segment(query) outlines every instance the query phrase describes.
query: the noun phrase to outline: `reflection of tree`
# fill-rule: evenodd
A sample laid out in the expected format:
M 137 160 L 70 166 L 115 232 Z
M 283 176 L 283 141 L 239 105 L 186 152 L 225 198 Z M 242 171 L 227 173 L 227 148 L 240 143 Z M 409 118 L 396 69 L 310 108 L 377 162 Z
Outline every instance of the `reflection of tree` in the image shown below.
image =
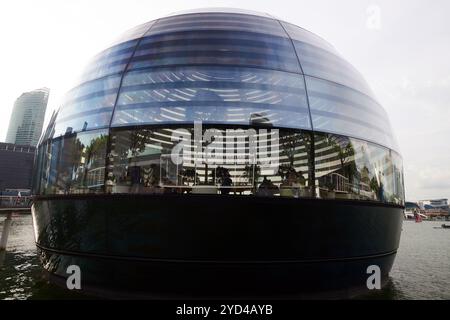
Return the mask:
M 341 170 L 342 175 L 349 179 L 349 182 L 352 183 L 356 174 L 358 173 L 357 169 L 356 164 L 354 160 L 355 152 L 353 145 L 349 139 L 345 139 L 348 141 L 344 146 L 344 143 L 338 140 L 339 138 L 334 135 L 328 134 L 327 137 L 328 144 L 333 152 L 337 154 L 340 162 Z
M 357 172 L 356 164 L 354 160 L 355 152 L 355 151 L 351 142 L 349 141 L 343 149 L 342 147 L 339 153 L 339 158 L 341 163 L 341 167 L 343 172 L 343 175 L 347 177 L 348 178 L 350 183 L 352 183 Z
M 128 176 L 124 167 L 129 167 L 132 162 L 137 160 L 138 155 L 144 151 L 150 137 L 151 131 L 145 129 L 125 131 L 119 132 L 112 136 L 112 142 L 118 140 L 108 157 L 108 163 L 118 161 L 120 161 L 113 166 L 114 169 L 108 173 L 108 180 L 110 184 L 115 184 L 112 182 L 118 181 L 122 183 L 126 181 Z
M 251 181 L 254 194 L 256 192 L 257 184 L 259 178 L 261 174 L 261 169 L 259 165 L 253 164 L 249 164 L 251 165 L 246 165 L 244 169 L 244 175 L 243 173 L 244 178 L 248 179 L 249 183 Z M 250 180 L 252 179 L 252 178 L 253 176 L 253 181 Z
M 379 194 L 380 186 L 375 176 L 370 180 L 370 189 L 376 193 L 377 195 Z
M 94 138 L 86 148 L 85 150 L 86 160 L 86 166 L 89 167 L 93 165 L 95 165 L 95 163 L 98 159 L 102 160 L 104 159 L 104 155 L 106 148 L 107 138 L 109 138 L 105 135 L 101 135 L 101 136 Z
M 376 179 L 378 178 L 375 176 L 373 176 L 370 182 L 370 186 L 371 190 L 373 190 L 377 197 L 377 200 L 384 201 L 384 186 L 381 180 L 381 178 Z M 379 176 L 380 178 L 382 174 L 383 173 L 379 172 Z
M 84 152 L 86 160 L 85 163 L 85 172 L 83 176 L 83 186 L 87 186 L 89 182 L 88 175 L 88 171 L 91 169 L 95 169 L 96 167 L 104 165 L 105 159 L 106 145 L 108 137 L 105 135 L 101 135 L 91 140 L 90 144 L 86 147 Z
M 361 183 L 362 182 L 370 186 L 370 174 L 369 170 L 366 165 L 364 165 L 360 172 L 361 179 Z
M 149 131 L 144 129 L 142 130 L 138 130 L 132 131 L 129 137 L 130 141 L 129 142 L 129 146 L 128 150 L 125 151 L 127 156 L 130 151 L 132 158 L 134 158 L 138 156 L 138 155 L 144 151 L 145 151 L 145 147 L 148 142 L 149 135 Z
M 286 180 L 288 175 L 291 171 L 291 167 L 292 168 L 289 164 L 280 164 L 278 169 L 278 173 L 280 176 L 282 181 Z M 295 168 L 294 171 L 295 173 Z
M 151 164 L 150 167 L 144 167 L 143 170 L 143 183 L 145 187 L 153 187 L 157 185 L 159 183 L 160 179 L 160 172 L 157 167 L 156 164 Z
M 129 137 L 128 149 L 123 150 L 124 152 L 122 158 L 128 158 L 128 166 L 134 161 L 134 166 L 128 167 L 128 170 L 133 170 L 129 172 L 132 182 L 132 184 L 136 184 L 140 177 L 140 168 L 136 168 L 137 158 L 139 154 L 145 151 L 145 148 L 150 136 L 151 131 L 143 129 L 137 130 L 132 131 Z
M 298 150 L 300 146 L 304 146 L 306 155 L 309 161 L 312 153 L 311 146 L 311 136 L 309 133 L 299 132 L 301 133 L 285 132 L 280 133 L 279 143 L 281 150 L 281 156 L 286 156 L 289 162 L 280 164 L 278 169 L 278 173 L 281 177 L 282 181 L 286 181 L 289 177 L 294 180 L 296 180 L 292 182 L 298 182 L 305 185 L 305 180 L 301 171 L 297 172 L 296 168 L 294 163 L 296 154 L 298 154 Z M 310 180 L 309 185 L 313 185 Z M 310 179 L 312 176 L 310 173 L 309 175 Z M 309 162 L 308 167 L 311 166 Z
M 92 135 L 81 133 L 63 139 L 61 148 L 55 149 L 59 151 L 55 160 L 57 164 L 56 177 L 55 179 L 57 188 L 65 193 L 77 192 L 86 188 L 89 184 L 89 172 L 93 169 L 105 167 L 105 161 L 106 145 L 108 137 L 104 135 L 101 135 L 91 139 Z M 97 182 L 104 183 L 104 172 L 98 174 Z
M 214 185 L 216 183 L 215 179 L 217 178 L 218 179 L 217 183 L 222 184 L 225 178 L 230 176 L 229 170 L 228 169 L 224 167 L 218 166 L 218 167 L 212 170 L 213 180 Z
M 60 173 L 66 181 L 65 189 L 68 193 L 73 185 L 77 185 L 82 186 L 83 184 L 84 176 L 83 163 L 81 163 L 81 159 L 83 155 L 83 151 L 85 147 L 79 139 L 75 137 L 66 140 L 66 144 L 63 149 L 64 153 L 69 154 L 71 158 L 70 161 L 67 159 L 65 159 L 65 155 L 62 155 L 62 163 L 72 167 L 70 167 L 72 176 L 67 172 L 70 168 L 63 168 Z
M 281 148 L 281 154 L 282 156 L 286 156 L 288 159 L 288 167 L 294 168 L 294 163 L 296 151 L 296 148 L 301 144 L 302 140 L 301 134 L 297 133 L 285 132 L 281 132 L 280 135 L 279 140 L 279 144 Z

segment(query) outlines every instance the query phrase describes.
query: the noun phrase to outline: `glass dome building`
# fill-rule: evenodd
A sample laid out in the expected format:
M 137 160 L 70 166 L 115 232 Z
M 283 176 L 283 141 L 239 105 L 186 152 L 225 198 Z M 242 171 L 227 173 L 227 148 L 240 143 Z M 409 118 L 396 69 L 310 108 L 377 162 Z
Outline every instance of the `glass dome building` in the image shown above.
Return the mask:
M 135 27 L 93 58 L 76 86 L 65 96 L 65 101 L 52 118 L 39 144 L 35 164 L 33 215 L 36 241 L 45 268 L 53 281 L 65 285 L 68 265 L 78 265 L 82 272 L 82 289 L 139 294 L 227 293 L 314 294 L 344 292 L 349 295 L 365 291 L 369 265 L 379 265 L 383 284 L 392 266 L 400 238 L 404 201 L 402 160 L 386 113 L 359 72 L 339 55 L 331 45 L 311 32 L 266 14 L 230 9 L 205 9 L 171 15 Z

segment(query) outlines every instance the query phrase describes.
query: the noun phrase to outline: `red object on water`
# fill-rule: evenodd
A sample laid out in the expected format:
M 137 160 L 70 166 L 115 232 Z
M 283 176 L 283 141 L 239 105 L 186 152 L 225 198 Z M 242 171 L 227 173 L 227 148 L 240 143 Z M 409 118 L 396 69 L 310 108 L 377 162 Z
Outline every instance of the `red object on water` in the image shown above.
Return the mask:
M 415 213 L 415 222 L 418 223 L 422 222 L 422 217 L 419 215 L 421 214 Z

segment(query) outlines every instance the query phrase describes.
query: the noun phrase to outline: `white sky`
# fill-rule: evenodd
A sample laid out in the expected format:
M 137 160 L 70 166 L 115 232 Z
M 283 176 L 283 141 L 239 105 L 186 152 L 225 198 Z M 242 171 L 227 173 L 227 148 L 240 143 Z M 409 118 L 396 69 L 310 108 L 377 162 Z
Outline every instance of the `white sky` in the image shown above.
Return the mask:
M 175 11 L 204 7 L 234 7 L 266 12 L 303 27 L 323 37 L 334 45 L 365 77 L 389 115 L 399 142 L 404 160 L 407 199 L 414 200 L 425 198 L 450 197 L 450 149 L 448 141 L 450 137 L 450 18 L 450 0 L 310 0 L 231 0 L 225 1 L 127 0 L 1 0 L 0 5 L 0 69 L 2 73 L 0 80 L 2 103 L 0 107 L 0 141 L 4 141 L 14 100 L 23 92 L 45 86 L 52 88 L 47 113 L 47 120 L 90 57 L 106 47 L 108 43 L 125 30 L 138 24 Z M 378 7 L 380 19 L 376 19 Z

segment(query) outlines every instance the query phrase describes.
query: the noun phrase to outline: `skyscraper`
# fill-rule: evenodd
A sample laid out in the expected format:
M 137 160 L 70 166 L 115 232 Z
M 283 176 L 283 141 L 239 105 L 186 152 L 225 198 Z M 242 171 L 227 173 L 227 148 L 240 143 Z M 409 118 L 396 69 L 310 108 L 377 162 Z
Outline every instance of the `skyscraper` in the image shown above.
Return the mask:
M 23 93 L 16 101 L 11 116 L 7 133 L 6 142 L 21 145 L 27 145 L 36 146 L 39 140 L 42 131 L 44 119 L 50 91 L 48 88 L 43 88 Z

